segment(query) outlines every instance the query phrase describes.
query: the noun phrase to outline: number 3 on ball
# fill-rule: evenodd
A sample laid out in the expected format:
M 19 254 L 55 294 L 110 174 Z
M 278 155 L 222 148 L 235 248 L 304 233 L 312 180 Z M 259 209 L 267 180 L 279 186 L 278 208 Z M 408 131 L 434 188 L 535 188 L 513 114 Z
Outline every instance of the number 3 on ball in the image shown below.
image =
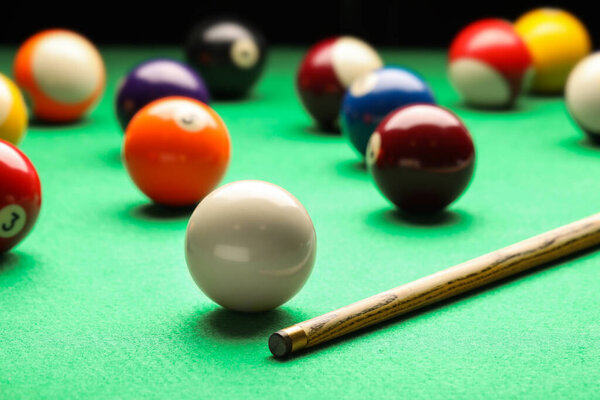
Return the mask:
M 37 219 L 40 210 L 42 193 L 39 177 L 33 165 L 26 155 L 13 145 L 0 139 L 0 260 L 2 254 L 10 250 L 24 239 L 31 230 Z
M 6 238 L 14 236 L 20 232 L 23 228 L 26 222 L 26 213 L 24 209 L 18 205 L 12 204 L 0 209 L 0 237 Z

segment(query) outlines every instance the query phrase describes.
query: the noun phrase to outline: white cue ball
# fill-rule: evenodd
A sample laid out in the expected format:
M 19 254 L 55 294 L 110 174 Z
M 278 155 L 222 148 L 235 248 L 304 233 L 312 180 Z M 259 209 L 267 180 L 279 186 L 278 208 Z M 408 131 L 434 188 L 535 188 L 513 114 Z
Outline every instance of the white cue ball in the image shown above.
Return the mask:
M 253 312 L 266 311 L 277 307 L 289 300 L 302 288 L 313 268 L 316 252 L 316 235 L 311 219 L 303 205 L 290 193 L 278 186 L 267 182 L 252 180 L 246 180 L 227 184 L 212 192 L 201 201 L 193 213 L 187 226 L 185 251 L 187 264 L 191 275 L 198 286 L 208 297 L 222 306 L 236 311 Z
M 578 63 L 569 75 L 566 87 L 566 100 L 567 106 L 573 118 L 586 133 L 595 141 L 600 141 L 600 53 L 595 53 L 588 56 Z

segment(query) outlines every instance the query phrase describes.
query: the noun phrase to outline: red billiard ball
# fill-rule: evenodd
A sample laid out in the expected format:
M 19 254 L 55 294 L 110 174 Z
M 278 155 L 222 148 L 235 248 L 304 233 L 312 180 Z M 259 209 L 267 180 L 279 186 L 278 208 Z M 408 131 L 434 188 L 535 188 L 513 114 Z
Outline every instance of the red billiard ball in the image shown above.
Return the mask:
M 172 206 L 186 206 L 196 204 L 215 187 L 223 176 L 228 165 L 230 152 L 230 137 L 224 122 L 212 108 L 197 100 L 184 97 L 167 97 L 150 103 L 137 112 L 127 127 L 123 150 L 123 156 L 126 167 L 132 179 L 141 191 L 156 203 Z
M 381 58 L 373 48 L 362 40 L 352 37 L 344 36 L 324 40 L 316 44 L 308 51 L 299 68 L 296 84 L 300 99 L 307 111 L 322 128 L 329 129 L 337 129 L 341 103 L 347 89 L 355 79 L 363 74 L 379 68 L 383 65 Z
M 451 82 L 466 103 L 476 107 L 486 107 L 497 108 L 511 106 L 528 81 L 533 71 L 531 55 L 526 45 L 509 22 L 498 19 L 484 19 L 470 24 L 459 33 L 452 42 L 449 53 L 449 73 Z
M 432 213 L 442 210 L 462 194 L 470 181 L 474 170 L 475 152 L 473 141 L 466 127 L 455 114 L 438 106 L 426 104 L 408 106 L 395 110 L 382 121 L 369 140 L 367 151 L 367 167 L 382 194 L 401 210 L 410 213 Z
M 41 205 L 41 190 L 40 181 L 35 168 L 28 158 L 18 149 L 13 145 L 0 139 L 0 254 L 9 250 L 15 246 L 27 235 L 34 225 L 37 219 Z

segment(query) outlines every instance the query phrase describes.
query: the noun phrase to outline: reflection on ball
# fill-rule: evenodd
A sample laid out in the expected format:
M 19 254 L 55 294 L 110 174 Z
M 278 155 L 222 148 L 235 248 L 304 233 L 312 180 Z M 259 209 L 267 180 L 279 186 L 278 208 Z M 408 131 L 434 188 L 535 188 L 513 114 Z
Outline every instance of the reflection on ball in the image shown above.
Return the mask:
M 266 311 L 277 307 L 289 300 L 302 288 L 312 270 L 316 252 L 316 236 L 312 222 L 306 210 L 296 198 L 280 187 L 267 182 L 250 180 L 230 183 L 209 194 L 197 207 L 190 219 L 186 235 L 186 260 L 193 279 L 206 295 L 218 304 L 233 310 L 249 312 Z

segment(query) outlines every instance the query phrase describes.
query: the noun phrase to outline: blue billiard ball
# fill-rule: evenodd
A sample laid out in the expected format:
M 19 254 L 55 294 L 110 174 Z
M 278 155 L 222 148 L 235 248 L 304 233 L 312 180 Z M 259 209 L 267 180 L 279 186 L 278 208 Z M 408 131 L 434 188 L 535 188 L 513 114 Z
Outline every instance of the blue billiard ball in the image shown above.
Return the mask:
M 345 95 L 342 105 L 340 119 L 343 134 L 348 137 L 353 146 L 364 156 L 369 138 L 383 118 L 397 108 L 411 104 L 420 103 L 435 104 L 435 100 L 432 92 L 425 80 L 413 71 L 400 67 L 385 67 L 364 75 L 354 81 Z
M 193 69 L 184 63 L 175 60 L 162 58 L 148 60 L 134 67 L 121 82 L 116 98 L 116 112 L 121 127 L 125 130 L 129 122 L 138 111 L 146 105 L 155 100 L 166 97 L 175 96 L 182 96 L 192 98 L 202 102 L 208 105 L 210 98 L 208 89 L 202 77 Z

